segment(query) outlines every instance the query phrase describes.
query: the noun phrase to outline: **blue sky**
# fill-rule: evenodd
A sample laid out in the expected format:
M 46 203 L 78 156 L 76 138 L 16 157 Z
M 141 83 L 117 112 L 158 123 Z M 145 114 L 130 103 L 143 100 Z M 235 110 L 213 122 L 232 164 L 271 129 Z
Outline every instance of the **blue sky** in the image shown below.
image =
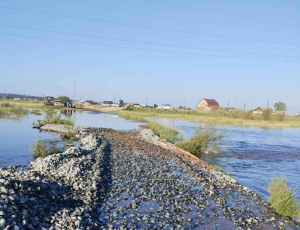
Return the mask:
M 127 42 L 38 31 L 0 26 L 0 33 L 13 34 L 100 44 L 185 53 L 195 53 L 199 55 L 167 53 L 75 43 L 11 36 L 0 34 L 0 92 L 36 95 L 64 95 L 73 96 L 73 85 L 75 80 L 77 91 L 77 99 L 91 99 L 97 101 L 120 99 L 146 104 L 146 97 L 149 103 L 169 103 L 175 106 L 184 105 L 184 99 L 187 98 L 187 106 L 193 108 L 201 98 L 215 98 L 222 106 L 226 106 L 229 98 L 231 106 L 242 107 L 246 102 L 246 109 L 259 106 L 266 106 L 269 99 L 271 105 L 280 100 L 285 102 L 290 113 L 300 111 L 300 90 L 300 2 L 296 0 L 255 0 L 249 1 L 231 0 L 223 1 L 219 0 L 205 1 L 188 0 L 183 2 L 178 0 L 156 0 L 162 2 L 194 7 L 205 10 L 279 22 L 275 23 L 246 19 L 179 7 L 143 0 L 90 0 L 40 1 L 34 0 L 18 1 L 1 0 L 0 5 L 2 6 L 33 10 L 144 26 L 225 36 L 298 44 L 292 45 L 215 37 L 142 28 L 42 14 L 0 8 L 0 24 L 89 35 L 156 43 L 213 49 L 293 56 L 299 57 L 287 57 L 246 54 L 186 48 L 180 48 Z M 205 56 L 207 55 L 241 57 L 236 58 Z M 257 59 L 269 59 L 281 61 L 255 60 Z M 241 58 L 253 58 L 253 60 Z M 284 25 L 279 23 L 293 24 Z

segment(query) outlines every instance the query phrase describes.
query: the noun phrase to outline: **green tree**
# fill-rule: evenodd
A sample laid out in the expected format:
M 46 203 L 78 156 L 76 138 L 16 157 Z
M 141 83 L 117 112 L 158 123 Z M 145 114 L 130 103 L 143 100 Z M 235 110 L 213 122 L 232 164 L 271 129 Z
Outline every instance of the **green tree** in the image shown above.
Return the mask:
M 157 108 L 158 106 L 158 105 L 154 103 L 154 108 Z
M 124 106 L 124 102 L 121 98 L 119 101 L 119 104 L 122 108 Z
M 60 100 L 61 105 L 64 105 L 66 101 L 70 100 L 70 98 L 66 96 L 60 96 L 55 99 L 56 100 Z
M 280 101 L 276 103 L 275 102 L 274 107 L 275 111 L 284 111 L 282 112 L 286 111 L 286 104 L 283 102 Z

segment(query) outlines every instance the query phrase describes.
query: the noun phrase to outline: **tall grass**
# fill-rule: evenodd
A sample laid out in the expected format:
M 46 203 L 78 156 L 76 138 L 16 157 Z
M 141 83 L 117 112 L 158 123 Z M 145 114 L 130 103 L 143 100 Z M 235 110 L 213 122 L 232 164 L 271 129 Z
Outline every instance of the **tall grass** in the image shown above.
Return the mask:
M 0 108 L 0 118 L 16 119 L 16 120 L 20 119 L 26 115 L 28 114 L 28 110 L 23 108 L 14 106 L 13 104 L 7 103 L 1 103 Z
M 207 126 L 203 128 L 198 128 L 195 132 L 194 136 L 188 141 L 186 142 L 181 142 L 177 144 L 177 147 L 181 148 L 199 157 L 204 153 L 210 153 L 219 151 L 220 149 L 218 142 L 220 140 L 224 138 L 225 137 L 224 133 L 220 132 L 217 131 L 215 127 L 209 126 Z
M 172 143 L 175 143 L 182 140 L 183 139 L 179 132 L 178 131 L 162 125 L 157 122 L 149 122 L 146 126 L 146 128 L 153 130 L 156 134 L 158 134 L 161 140 L 165 140 Z
M 145 118 L 144 119 L 142 115 L 135 114 L 133 113 L 129 113 L 125 111 L 119 111 L 118 114 L 118 116 L 127 120 L 134 120 L 142 122 L 147 122 L 147 120 Z
M 29 150 L 31 151 L 34 158 L 35 159 L 39 158 L 40 157 L 46 157 L 46 156 L 54 154 L 60 152 L 60 150 L 57 146 L 57 141 L 54 140 L 50 142 L 48 140 L 44 141 L 43 141 L 40 139 L 38 139 L 35 144 L 30 145 Z
M 295 193 L 295 189 L 291 189 L 287 187 L 287 185 L 286 178 L 282 175 L 279 177 L 274 177 L 271 179 L 271 183 L 269 184 L 268 191 L 270 195 L 269 201 L 277 213 L 283 216 L 287 216 L 289 217 L 296 216 L 300 216 L 300 204 L 296 199 Z
M 63 136 L 62 139 L 67 141 L 68 142 L 78 141 L 78 137 L 76 136 L 76 132 L 74 126 L 66 125 L 65 126 L 65 127 L 67 131 Z
M 262 110 L 262 116 L 263 120 L 264 120 L 268 121 L 272 119 L 273 110 L 269 108 L 265 108 L 267 109 Z
M 61 117 L 60 116 L 53 113 L 47 113 L 44 119 L 40 123 L 40 125 L 53 124 L 62 124 L 72 126 L 74 126 L 74 121 L 72 121 L 70 117 L 65 119 L 61 119 Z

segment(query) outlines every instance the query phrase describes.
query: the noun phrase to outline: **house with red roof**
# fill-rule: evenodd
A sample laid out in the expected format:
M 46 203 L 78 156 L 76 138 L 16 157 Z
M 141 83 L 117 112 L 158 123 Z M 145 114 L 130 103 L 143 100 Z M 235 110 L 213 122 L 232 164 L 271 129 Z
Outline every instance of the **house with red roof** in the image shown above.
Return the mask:
M 218 109 L 222 108 L 220 107 L 218 102 L 214 99 L 207 99 L 203 98 L 205 99 L 200 100 L 196 108 L 199 111 L 210 111 L 212 109 Z

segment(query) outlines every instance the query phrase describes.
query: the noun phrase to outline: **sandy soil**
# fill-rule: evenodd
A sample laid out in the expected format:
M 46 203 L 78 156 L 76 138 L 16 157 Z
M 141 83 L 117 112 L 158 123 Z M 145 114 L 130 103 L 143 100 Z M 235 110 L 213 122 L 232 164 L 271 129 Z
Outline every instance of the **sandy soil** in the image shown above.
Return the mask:
M 99 105 L 95 105 L 85 104 L 83 108 L 84 109 L 92 110 L 102 112 L 116 112 L 121 110 L 124 108 L 116 107 L 108 107 Z

